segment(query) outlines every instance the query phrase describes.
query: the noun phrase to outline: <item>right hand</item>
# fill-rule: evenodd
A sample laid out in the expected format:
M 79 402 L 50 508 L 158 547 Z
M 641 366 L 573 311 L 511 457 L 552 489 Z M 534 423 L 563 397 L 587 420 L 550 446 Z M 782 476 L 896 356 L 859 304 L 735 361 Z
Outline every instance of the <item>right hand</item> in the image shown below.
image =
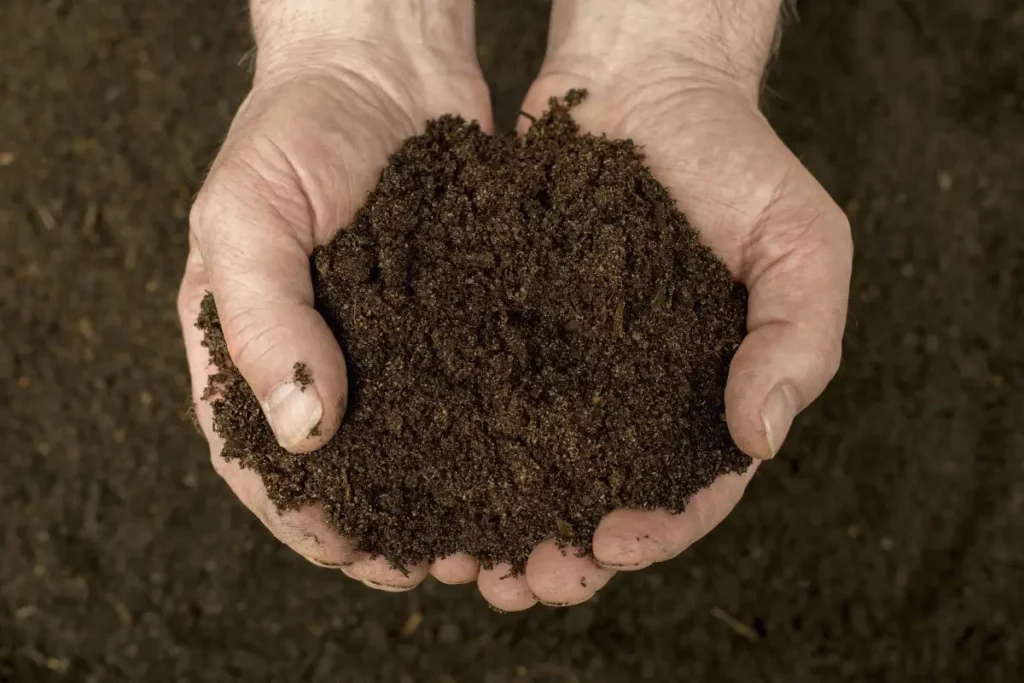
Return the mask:
M 253 2 L 253 21 L 259 50 L 252 89 L 240 108 L 190 215 L 190 252 L 178 300 L 198 420 L 210 444 L 213 465 L 244 504 L 283 542 L 315 564 L 337 568 L 372 587 L 387 590 L 410 590 L 430 573 L 449 584 L 476 580 L 479 563 L 461 554 L 398 572 L 383 558 L 372 559 L 328 527 L 320 507 L 278 513 L 257 474 L 221 457 L 223 443 L 213 431 L 211 406 L 201 398 L 213 368 L 195 323 L 206 291 L 215 296 L 230 356 L 259 399 L 282 448 L 298 454 L 316 450 L 334 435 L 342 419 L 348 391 L 344 358 L 335 338 L 314 307 L 308 259 L 314 247 L 328 243 L 339 228 L 349 225 L 386 164 L 405 138 L 422 133 L 428 120 L 452 112 L 491 128 L 490 98 L 474 54 L 472 4 L 461 0 L 439 1 L 425 9 L 417 3 L 352 0 L 341 7 L 332 0 L 315 0 L 296 6 L 283 0 Z M 292 380 L 295 362 L 307 364 L 315 384 L 298 392 Z M 318 436 L 309 433 L 319 423 Z

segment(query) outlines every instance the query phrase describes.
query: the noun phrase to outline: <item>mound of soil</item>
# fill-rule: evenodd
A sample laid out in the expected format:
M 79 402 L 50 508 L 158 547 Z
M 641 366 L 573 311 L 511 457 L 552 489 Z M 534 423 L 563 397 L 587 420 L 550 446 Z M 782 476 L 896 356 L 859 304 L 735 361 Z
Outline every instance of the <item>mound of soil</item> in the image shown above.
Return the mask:
M 198 323 L 221 371 L 213 380 L 215 428 L 226 442 L 224 454 L 261 474 L 273 501 L 284 509 L 322 500 L 331 524 L 369 551 L 400 565 L 465 551 L 488 565 L 502 560 L 520 570 L 534 544 L 551 537 L 589 552 L 592 533 L 602 516 L 616 507 L 683 509 L 690 497 L 722 474 L 744 470 L 750 462 L 731 442 L 723 416 L 723 392 L 729 362 L 745 331 L 746 292 L 706 248 L 647 168 L 633 143 L 580 134 L 568 111 L 584 94 L 575 91 L 536 122 L 525 137 L 488 135 L 457 117 L 442 117 L 395 153 L 353 225 L 314 253 L 311 264 L 317 306 L 346 352 L 351 383 L 348 412 L 338 435 L 320 451 L 299 457 L 280 450 L 251 390 L 230 363 L 212 297 L 208 296 Z

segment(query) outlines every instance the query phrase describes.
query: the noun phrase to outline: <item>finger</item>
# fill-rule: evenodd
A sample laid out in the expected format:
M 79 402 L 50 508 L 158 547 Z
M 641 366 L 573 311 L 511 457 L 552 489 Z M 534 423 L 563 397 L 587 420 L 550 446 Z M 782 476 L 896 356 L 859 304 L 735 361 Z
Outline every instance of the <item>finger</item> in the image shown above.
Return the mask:
M 425 563 L 420 563 L 399 568 L 392 566 L 390 562 L 381 556 L 366 558 L 348 566 L 343 569 L 345 574 L 371 588 L 388 592 L 402 592 L 411 590 L 419 585 L 427 577 L 429 566 Z
M 335 432 L 341 420 L 347 394 L 346 365 L 337 341 L 321 316 L 314 309 L 309 257 L 314 245 L 310 209 L 298 180 L 273 153 L 259 152 L 259 172 L 253 171 L 242 152 L 227 150 L 218 161 L 193 208 L 190 222 L 209 277 L 230 356 L 260 401 L 270 425 L 282 447 L 296 453 L 308 452 L 322 446 Z
M 537 599 L 530 589 L 525 575 L 511 576 L 511 565 L 504 563 L 499 563 L 490 569 L 480 568 L 477 583 L 478 589 L 485 600 L 498 610 L 509 612 L 526 610 L 537 603 Z
M 474 557 L 464 553 L 457 553 L 450 556 L 437 559 L 430 567 L 429 573 L 440 582 L 447 584 L 460 584 L 469 583 L 477 579 L 479 568 L 479 563 Z
M 797 184 L 818 189 L 795 207 L 781 199 L 770 207 L 746 252 L 743 278 L 749 290 L 747 323 L 748 333 L 732 359 L 725 397 L 727 422 L 734 441 L 747 454 L 760 459 L 773 457 L 781 447 L 797 414 L 819 396 L 838 369 L 846 318 L 852 260 L 852 247 L 849 225 L 843 213 L 802 167 Z M 781 197 L 788 191 L 784 185 L 779 190 Z
M 613 511 L 604 517 L 595 532 L 593 542 L 594 555 L 600 566 L 621 570 L 637 570 L 673 558 L 715 528 L 729 513 L 740 500 L 758 465 L 758 461 L 754 461 L 745 473 L 721 476 L 709 487 L 695 494 L 681 514 L 672 514 L 663 510 L 649 510 L 621 509 Z
M 350 564 L 359 557 L 352 542 L 340 536 L 328 526 L 321 506 L 309 506 L 298 510 L 279 512 L 270 500 L 261 479 L 255 472 L 241 468 L 236 461 L 229 461 L 220 456 L 224 443 L 213 429 L 212 407 L 202 397 L 210 375 L 216 370 L 210 363 L 208 352 L 202 345 L 203 333 L 195 327 L 200 305 L 208 286 L 201 260 L 195 252 L 189 256 L 178 300 L 178 304 L 191 379 L 196 418 L 210 445 L 211 459 L 215 469 L 245 506 L 257 516 L 273 535 L 312 563 L 327 567 L 342 567 Z
M 528 559 L 525 573 L 530 589 L 540 602 L 552 606 L 566 606 L 578 604 L 589 599 L 612 578 L 616 571 L 597 566 L 592 559 L 578 556 L 578 551 L 573 547 L 559 548 L 553 540 L 548 540 L 535 547 Z

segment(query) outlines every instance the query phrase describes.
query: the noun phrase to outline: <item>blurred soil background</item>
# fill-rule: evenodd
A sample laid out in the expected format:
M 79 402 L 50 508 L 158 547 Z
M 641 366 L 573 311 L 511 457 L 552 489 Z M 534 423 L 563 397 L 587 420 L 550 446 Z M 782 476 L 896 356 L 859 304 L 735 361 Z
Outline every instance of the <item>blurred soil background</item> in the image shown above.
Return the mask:
M 765 106 L 781 134 L 850 214 L 857 253 L 844 367 L 826 395 L 802 418 L 782 456 L 761 470 L 743 503 L 713 535 L 673 562 L 615 580 L 587 605 L 501 616 L 487 609 L 472 586 L 447 587 L 431 581 L 407 595 L 372 592 L 334 572 L 315 568 L 274 541 L 212 472 L 203 443 L 183 417 L 188 381 L 173 302 L 185 255 L 189 203 L 247 87 L 249 40 L 243 1 L 5 0 L 0 5 L 0 681 L 295 681 L 553 683 L 660 681 L 1019 681 L 1024 663 L 1024 253 L 1024 12 L 1017 0 L 803 2 L 801 23 L 788 29 Z M 502 125 L 509 126 L 544 53 L 545 1 L 479 3 L 479 49 Z

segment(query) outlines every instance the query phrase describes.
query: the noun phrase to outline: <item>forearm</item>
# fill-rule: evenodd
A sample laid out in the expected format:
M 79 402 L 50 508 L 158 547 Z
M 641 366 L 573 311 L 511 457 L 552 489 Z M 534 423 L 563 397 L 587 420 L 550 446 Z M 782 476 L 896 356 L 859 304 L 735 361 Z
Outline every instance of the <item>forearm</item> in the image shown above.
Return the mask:
M 615 73 L 622 64 L 635 64 L 640 59 L 670 57 L 691 61 L 695 64 L 718 71 L 753 88 L 757 88 L 773 48 L 783 0 L 648 0 L 632 2 L 617 0 L 554 0 L 548 53 L 599 55 L 608 64 L 608 73 Z

